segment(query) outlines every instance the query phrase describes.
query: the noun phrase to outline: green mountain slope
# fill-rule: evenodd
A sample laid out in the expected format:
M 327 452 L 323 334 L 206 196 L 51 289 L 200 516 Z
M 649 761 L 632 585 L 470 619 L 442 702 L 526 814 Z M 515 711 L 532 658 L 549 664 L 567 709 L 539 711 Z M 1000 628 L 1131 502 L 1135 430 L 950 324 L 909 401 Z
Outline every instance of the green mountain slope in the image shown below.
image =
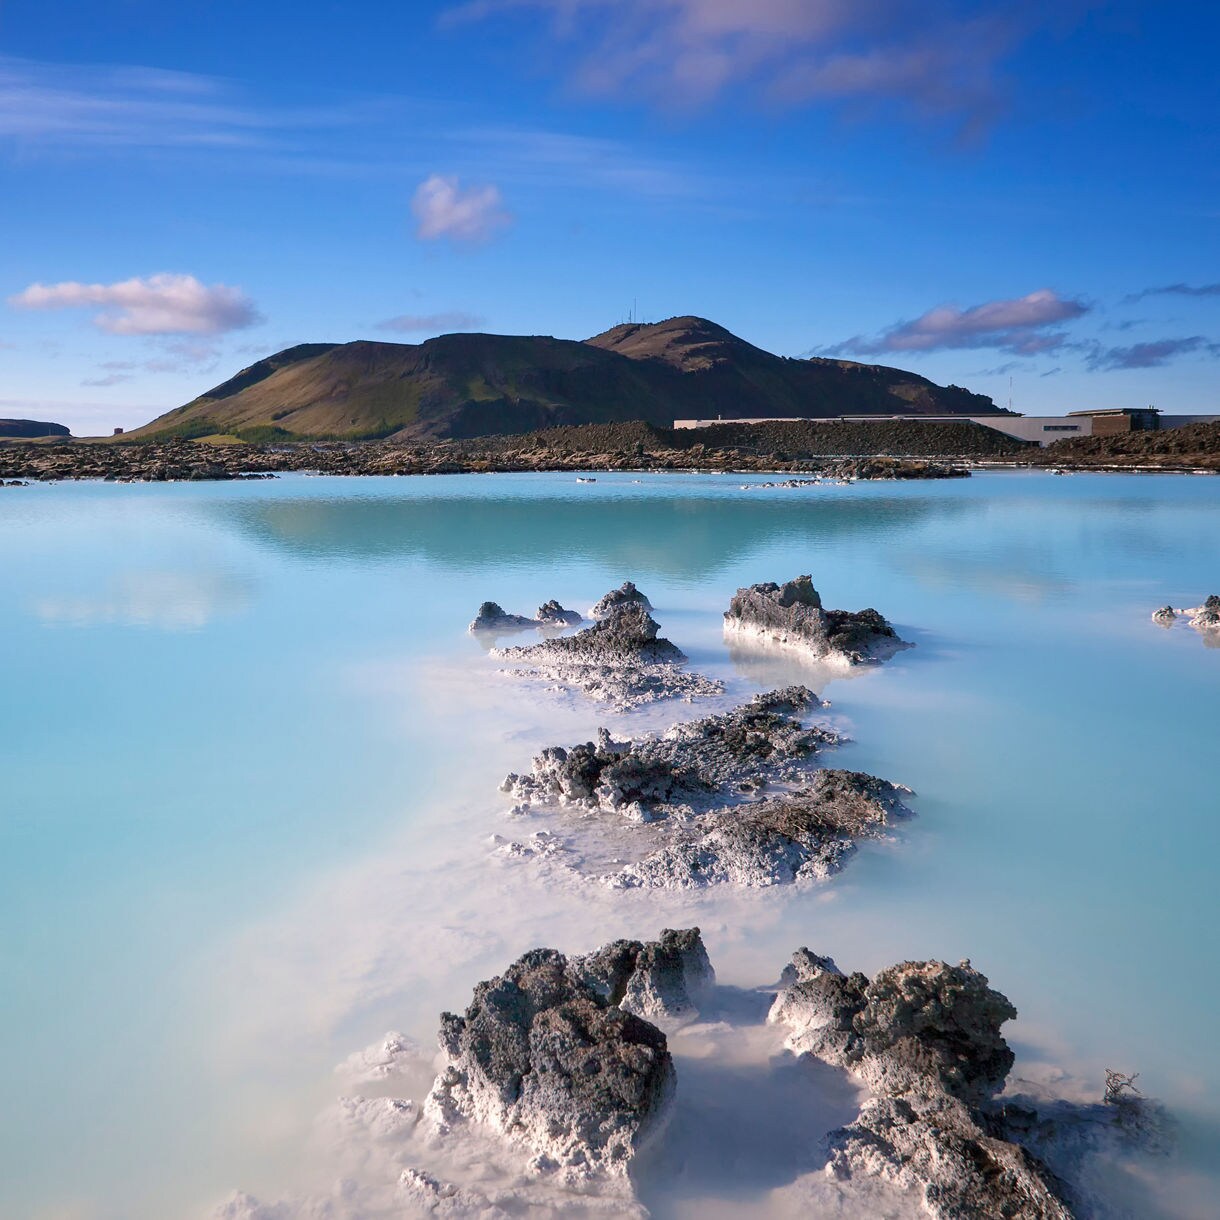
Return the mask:
M 539 336 L 445 335 L 415 345 L 360 341 L 344 344 L 308 344 L 288 349 L 239 372 L 235 377 L 128 436 L 236 434 L 251 439 L 338 437 L 459 438 L 521 432 L 558 425 L 641 420 L 665 426 L 682 417 L 822 416 L 844 414 L 977 414 L 995 411 L 991 400 L 954 387 L 944 388 L 904 371 L 840 361 L 786 359 L 756 348 L 705 319 L 685 317 L 649 326 L 622 325 L 584 342 Z

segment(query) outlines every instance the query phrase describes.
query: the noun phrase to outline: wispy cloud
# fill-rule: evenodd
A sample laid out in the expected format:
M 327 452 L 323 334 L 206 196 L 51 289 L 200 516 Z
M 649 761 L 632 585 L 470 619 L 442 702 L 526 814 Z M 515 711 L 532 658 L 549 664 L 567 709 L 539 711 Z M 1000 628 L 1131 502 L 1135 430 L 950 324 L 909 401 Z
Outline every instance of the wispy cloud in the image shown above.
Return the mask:
M 913 320 L 899 323 L 876 337 L 857 336 L 818 352 L 823 355 L 874 354 L 980 348 L 989 348 L 1020 356 L 1034 356 L 1059 350 L 1069 341 L 1066 333 L 1055 328 L 1061 323 L 1079 318 L 1089 311 L 1089 306 L 1078 300 L 1064 297 L 1049 289 L 1042 289 L 1019 298 L 990 301 L 964 309 L 951 305 L 938 306 Z
M 259 102 L 224 78 L 132 66 L 67 65 L 0 56 L 0 137 L 18 141 L 25 147 L 127 149 L 199 149 L 244 150 L 263 153 L 273 150 L 290 151 L 296 138 L 306 131 L 345 129 L 368 119 L 379 103 L 346 99 L 310 106 L 272 106 Z
M 1031 28 L 1040 6 L 998 6 L 978 0 L 757 0 L 747 5 L 738 0 L 475 0 L 451 7 L 445 19 L 449 24 L 529 10 L 551 16 L 553 33 L 561 42 L 576 47 L 574 82 L 588 93 L 617 98 L 637 97 L 684 106 L 702 106 L 734 88 L 743 88 L 774 103 L 800 104 L 821 99 L 892 100 L 926 114 L 959 116 L 968 123 L 981 121 L 997 109 L 999 65 Z
M 219 334 L 252 326 L 262 320 L 252 301 L 240 289 L 222 284 L 205 285 L 191 275 L 163 273 L 144 278 L 135 278 L 110 284 L 89 284 L 71 281 L 45 285 L 37 282 L 8 300 L 16 308 L 34 310 L 86 308 L 97 310 L 93 320 L 100 329 L 118 335 Z
M 1220 344 L 1197 335 L 1184 337 L 1168 338 L 1109 348 L 1095 347 L 1087 359 L 1087 366 L 1094 371 L 1125 370 L 1153 368 L 1165 366 L 1181 356 L 1198 353 L 1212 358 L 1220 357 Z
M 1147 288 L 1124 298 L 1123 303 L 1135 303 L 1151 296 L 1166 295 L 1190 297 L 1220 297 L 1220 283 L 1215 283 L 1199 285 L 1191 285 L 1184 283 L 1176 283 L 1163 286 Z
M 377 329 L 402 333 L 433 333 L 478 330 L 486 324 L 486 319 L 478 315 L 456 311 L 422 315 L 401 315 L 387 319 L 377 324 Z
M 420 184 L 412 199 L 412 209 L 417 221 L 416 235 L 422 241 L 432 241 L 443 239 L 465 243 L 486 241 L 511 224 L 511 217 L 505 208 L 500 190 L 496 186 L 488 184 L 462 187 L 457 177 L 433 174 Z

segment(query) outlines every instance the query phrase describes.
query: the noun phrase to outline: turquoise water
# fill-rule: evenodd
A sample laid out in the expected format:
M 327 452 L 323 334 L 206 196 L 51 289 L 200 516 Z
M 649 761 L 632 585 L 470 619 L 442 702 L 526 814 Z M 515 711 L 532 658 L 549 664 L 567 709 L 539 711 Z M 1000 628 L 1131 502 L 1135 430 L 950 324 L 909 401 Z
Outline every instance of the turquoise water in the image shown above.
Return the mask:
M 1195 605 L 1220 586 L 1220 480 L 1171 476 L 995 474 L 947 483 L 743 490 L 736 476 L 473 476 L 370 480 L 293 477 L 251 484 L 31 486 L 0 499 L 0 776 L 0 1094 L 0 1215 L 100 1220 L 202 1216 L 232 1188 L 291 1191 L 308 1176 L 312 1118 L 336 1089 L 330 1066 L 393 1027 L 430 1041 L 440 1008 L 464 1005 L 470 985 L 536 942 L 570 949 L 696 917 L 724 981 L 765 984 L 800 943 L 866 971 L 905 957 L 971 958 L 1022 1012 L 1009 1034 L 1030 1074 L 1060 1070 L 1089 1087 L 1107 1065 L 1134 1071 L 1186 1124 L 1167 1213 L 1207 1216 L 1208 1166 L 1220 1163 L 1220 1055 L 1214 1035 L 1220 980 L 1216 965 L 1220 655 L 1189 630 L 1156 628 L 1148 616 L 1158 604 Z M 463 628 L 486 597 L 522 613 L 553 596 L 580 610 L 627 577 L 648 592 L 665 632 L 736 695 L 807 676 L 794 661 L 729 655 L 718 618 L 738 585 L 809 572 L 831 606 L 875 605 L 918 645 L 877 672 L 816 684 L 853 740 L 839 759 L 916 788 L 918 816 L 895 843 L 866 850 L 831 885 L 806 893 L 640 897 L 554 893 L 488 859 L 486 837 L 506 827 L 497 781 L 551 742 L 583 739 L 599 721 L 653 726 L 696 713 L 683 704 L 626 720 L 504 680 Z

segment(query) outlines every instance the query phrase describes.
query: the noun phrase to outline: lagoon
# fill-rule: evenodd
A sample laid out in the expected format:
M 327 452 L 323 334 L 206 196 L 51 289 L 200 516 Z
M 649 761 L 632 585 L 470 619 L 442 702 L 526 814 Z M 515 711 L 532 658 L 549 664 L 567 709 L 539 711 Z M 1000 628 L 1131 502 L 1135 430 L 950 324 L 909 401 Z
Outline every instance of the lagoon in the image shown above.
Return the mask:
M 1220 480 L 1169 475 L 1049 475 L 1006 471 L 946 482 L 742 489 L 763 480 L 729 475 L 501 475 L 384 479 L 284 477 L 270 482 L 162 485 L 64 484 L 5 489 L 0 506 L 1 773 L 0 824 L 0 1088 L 11 1101 L 0 1120 L 0 1214 L 34 1220 L 204 1217 L 236 1187 L 274 1199 L 333 1179 L 314 1121 L 338 1090 L 332 1066 L 393 1028 L 430 1043 L 440 1010 L 465 1005 L 472 985 L 537 943 L 580 952 L 610 938 L 698 922 L 723 981 L 764 986 L 802 943 L 866 972 L 906 957 L 970 958 L 1021 1011 L 1008 1032 L 1022 1072 L 1098 1094 L 1105 1065 L 1131 1071 L 1183 1121 L 1182 1150 L 1149 1197 L 1166 1216 L 1207 1216 L 1220 1180 L 1220 1050 L 1213 1035 L 1220 988 L 1216 965 L 1220 653 L 1191 630 L 1152 625 L 1155 606 L 1197 604 L 1220 584 Z M 464 627 L 485 598 L 525 614 L 551 596 L 581 610 L 626 578 L 645 589 L 665 632 L 736 697 L 807 677 L 798 661 L 731 654 L 719 618 L 737 586 L 810 572 L 829 606 L 877 606 L 916 647 L 874 671 L 816 682 L 830 720 L 854 739 L 833 761 L 911 785 L 918 816 L 823 887 L 761 894 L 581 895 L 538 885 L 489 855 L 487 837 L 506 828 L 499 780 L 547 744 L 585 740 L 597 725 L 657 727 L 701 712 L 681 703 L 624 717 L 504 679 Z M 697 1187 L 657 1190 L 655 1215 L 691 1215 Z M 760 1215 L 783 1173 L 772 1166 L 735 1203 Z

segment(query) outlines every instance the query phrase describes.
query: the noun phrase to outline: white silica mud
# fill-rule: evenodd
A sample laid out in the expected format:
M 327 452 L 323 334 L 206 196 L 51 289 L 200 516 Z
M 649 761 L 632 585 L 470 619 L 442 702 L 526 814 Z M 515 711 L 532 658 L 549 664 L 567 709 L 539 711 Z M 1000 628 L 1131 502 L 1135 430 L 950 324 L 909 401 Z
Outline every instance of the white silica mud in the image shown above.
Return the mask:
M 965 481 L 740 490 L 740 476 L 603 475 L 579 488 L 565 475 L 279 480 L 246 484 L 21 488 L 0 524 L 0 602 L 6 682 L 0 905 L 8 947 L 0 1085 L 21 1102 L 0 1118 L 0 1213 L 43 1220 L 412 1216 L 903 1217 L 928 1214 L 927 1182 L 863 1155 L 861 1140 L 898 1105 L 869 1063 L 821 1057 L 772 1011 L 794 953 L 803 946 L 872 982 L 901 962 L 970 963 L 1019 1013 L 1000 1029 L 1016 1058 L 999 1094 L 1010 1135 L 1110 1215 L 1203 1218 L 1220 1190 L 1220 1060 L 1213 1029 L 1220 984 L 1209 968 L 1219 827 L 1211 815 L 1220 669 L 1194 630 L 1158 631 L 1147 616 L 1154 605 L 1203 606 L 1220 563 L 1220 482 L 1178 476 L 978 474 Z M 438 1043 L 443 1011 L 464 1018 L 477 990 L 537 948 L 578 959 L 609 943 L 699 927 L 716 982 L 680 1015 L 627 1013 L 661 1030 L 674 1073 L 661 1122 L 645 1123 L 625 1174 L 571 1174 L 535 1142 L 468 1116 L 441 1133 L 428 1102 L 453 1056 Z M 733 791 L 635 792 L 614 772 L 619 802 L 529 801 L 499 786 L 554 746 L 648 741 L 796 685 L 819 697 L 797 718 L 821 736 L 806 760 Z M 650 617 L 710 687 L 694 697 L 602 702 L 556 676 L 521 681 L 466 628 L 479 606 L 588 608 L 629 580 L 648 598 Z M 895 783 L 896 809 L 830 867 L 766 884 L 616 885 L 605 881 L 647 858 L 640 835 L 682 834 L 654 848 L 688 848 L 704 817 L 779 803 L 759 852 L 797 829 L 791 803 L 823 771 Z M 796 649 L 724 634 L 724 614 L 738 590 L 804 574 L 829 606 L 876 609 L 911 647 L 877 664 L 840 666 Z M 1176 1146 L 1107 1143 L 1106 1067 L 1129 1075 L 1176 1120 Z M 980 1101 L 921 1092 L 920 1106 L 950 1107 L 968 1134 Z M 576 635 L 558 624 L 512 644 Z

